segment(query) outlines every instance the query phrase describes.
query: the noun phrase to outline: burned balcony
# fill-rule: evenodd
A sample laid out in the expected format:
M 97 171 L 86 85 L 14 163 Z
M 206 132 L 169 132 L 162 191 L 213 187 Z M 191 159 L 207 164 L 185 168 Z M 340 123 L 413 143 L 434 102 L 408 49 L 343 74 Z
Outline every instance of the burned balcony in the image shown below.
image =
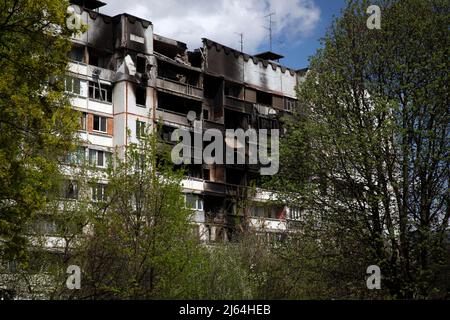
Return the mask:
M 213 165 L 206 169 L 204 168 L 203 172 L 203 176 L 205 180 L 204 185 L 205 192 L 212 194 L 216 194 L 223 195 L 226 193 L 225 176 L 225 172 L 223 167 L 219 165 Z
M 158 61 L 158 70 L 156 82 L 158 89 L 164 90 L 172 93 L 186 95 L 198 99 L 203 99 L 203 90 L 201 85 L 200 72 L 186 69 L 172 64 L 163 60 L 159 56 Z
M 206 193 L 219 194 L 223 194 L 223 196 L 226 192 L 226 185 L 220 182 L 205 181 L 204 184 L 204 189 Z
M 193 100 L 183 98 L 173 95 L 162 92 L 157 92 L 158 97 L 157 118 L 161 118 L 165 121 L 185 125 L 192 125 L 187 118 L 188 113 L 191 111 L 195 112 L 196 116 L 196 119 L 200 119 L 202 112 L 202 107 L 201 102 Z
M 168 91 L 172 93 L 184 95 L 199 99 L 203 98 L 202 70 L 196 66 L 201 66 L 201 56 L 199 59 L 199 54 L 192 53 L 188 54 L 186 44 L 160 36 L 154 34 L 154 52 L 158 65 L 156 85 L 158 89 Z
M 226 183 L 230 185 L 239 186 L 245 186 L 246 182 L 246 177 L 245 171 L 235 169 L 227 168 L 226 173 Z
M 249 115 L 242 114 L 242 113 L 230 110 L 225 110 L 225 129 L 235 129 L 233 130 L 240 129 L 246 130 L 250 127 L 251 123 L 250 120 L 251 120 Z
M 224 104 L 226 108 L 231 109 L 238 112 L 243 113 L 251 114 L 253 111 L 253 104 L 247 101 L 231 96 L 226 96 L 225 98 L 225 102 Z
M 203 91 L 201 88 L 197 87 L 178 81 L 166 78 L 162 78 L 158 76 L 156 80 L 156 84 L 157 88 L 168 92 L 172 92 L 176 94 L 186 95 L 198 99 L 202 99 L 203 95 Z
M 113 81 L 115 76 L 114 67 L 111 54 L 107 52 L 104 52 L 83 46 L 74 44 L 68 55 L 69 59 L 68 70 L 73 73 L 89 77 L 90 78 L 103 80 L 111 82 Z

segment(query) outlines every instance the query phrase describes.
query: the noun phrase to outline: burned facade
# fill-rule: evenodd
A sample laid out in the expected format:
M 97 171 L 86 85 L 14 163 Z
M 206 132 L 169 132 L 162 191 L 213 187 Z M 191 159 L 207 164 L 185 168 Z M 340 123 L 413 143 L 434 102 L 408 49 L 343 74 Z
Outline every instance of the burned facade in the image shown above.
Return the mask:
M 280 65 L 277 61 L 282 57 L 270 52 L 254 56 L 239 52 L 208 39 L 203 39 L 203 46 L 190 52 L 184 43 L 155 34 L 151 22 L 126 14 L 111 17 L 100 13 L 96 10 L 106 4 L 99 1 L 79 1 L 71 1 L 76 13 L 88 27 L 87 32 L 73 38 L 66 89 L 73 94 L 72 101 L 74 108 L 82 112 L 80 135 L 85 142 L 80 148 L 97 166 L 105 166 L 107 157 L 115 150 L 122 152 L 131 143 L 137 143 L 143 127 L 148 125 L 157 130 L 164 143 L 171 144 L 171 132 L 180 128 L 194 132 L 194 128 L 225 130 L 230 129 L 282 129 L 282 116 L 289 115 L 297 105 L 295 89 L 301 78 L 301 73 Z M 273 195 L 260 189 L 260 166 L 247 164 L 225 165 L 192 164 L 185 167 L 187 175 L 183 183 L 187 206 L 193 210 L 192 221 L 197 228 L 200 239 L 206 242 L 233 241 L 241 230 L 250 228 L 275 237 L 287 231 L 288 221 L 299 218 L 283 204 L 273 204 Z M 195 111 L 195 121 L 188 120 L 188 114 Z

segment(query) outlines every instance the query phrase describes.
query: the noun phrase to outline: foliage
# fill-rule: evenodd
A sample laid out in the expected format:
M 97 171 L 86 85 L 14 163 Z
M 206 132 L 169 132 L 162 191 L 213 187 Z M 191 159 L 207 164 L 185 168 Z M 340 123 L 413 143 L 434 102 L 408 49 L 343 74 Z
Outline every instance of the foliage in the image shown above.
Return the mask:
M 81 266 L 83 271 L 83 283 L 81 292 L 75 296 L 80 299 L 147 299 L 188 298 L 190 289 L 187 285 L 200 262 L 200 248 L 189 221 L 191 211 L 185 208 L 184 199 L 181 188 L 182 173 L 174 171 L 167 158 L 169 154 L 160 152 L 156 135 L 141 138 L 140 144 L 128 146 L 123 159 L 116 158 L 114 165 L 109 167 L 108 174 L 107 200 L 101 204 L 96 216 L 92 217 L 90 229 L 83 243 L 78 249 L 78 255 L 74 257 L 73 262 Z
M 57 83 L 49 86 L 49 79 L 65 73 L 71 33 L 65 26 L 67 5 L 67 1 L 47 0 L 38 1 L 26 0 L 7 0 L 0 3 L 0 68 L 2 75 L 0 83 L 0 260 L 14 260 L 26 262 L 27 239 L 24 235 L 24 227 L 32 216 L 44 208 L 47 202 L 46 191 L 50 189 L 53 182 L 50 178 L 59 172 L 58 159 L 72 148 L 73 137 L 77 127 L 76 113 L 71 108 L 62 86 Z
M 318 249 L 321 257 L 336 256 L 334 264 L 319 263 L 327 272 L 336 274 L 331 280 L 324 280 L 328 287 L 347 288 L 348 293 L 336 293 L 337 297 L 359 296 L 361 286 L 366 268 L 370 265 L 380 265 L 383 276 L 383 285 L 394 298 L 426 298 L 435 294 L 437 272 L 444 261 L 444 241 L 450 216 L 448 203 L 449 161 L 448 56 L 449 44 L 448 21 L 450 11 L 448 1 L 407 0 L 403 1 L 350 1 L 341 18 L 336 21 L 323 41 L 324 47 L 312 58 L 310 69 L 298 92 L 303 108 L 287 124 L 288 133 L 282 145 L 282 172 L 272 183 L 292 205 L 302 208 L 310 221 L 303 226 L 312 241 L 320 243 Z M 366 26 L 367 17 L 366 10 L 371 3 L 381 6 L 382 21 L 381 30 L 369 30 Z

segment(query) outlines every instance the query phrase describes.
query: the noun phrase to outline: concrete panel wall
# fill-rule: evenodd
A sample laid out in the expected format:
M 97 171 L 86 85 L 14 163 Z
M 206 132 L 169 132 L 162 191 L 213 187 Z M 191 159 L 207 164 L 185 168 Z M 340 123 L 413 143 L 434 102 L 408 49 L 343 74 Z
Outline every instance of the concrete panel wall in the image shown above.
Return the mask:
M 208 40 L 206 40 L 204 48 L 206 52 L 206 57 L 205 70 L 210 73 L 221 75 L 230 80 L 238 82 L 244 82 L 250 86 L 260 90 L 267 91 L 280 95 L 295 98 L 295 88 L 297 84 L 297 75 L 295 71 L 281 66 L 277 64 L 246 55 Z

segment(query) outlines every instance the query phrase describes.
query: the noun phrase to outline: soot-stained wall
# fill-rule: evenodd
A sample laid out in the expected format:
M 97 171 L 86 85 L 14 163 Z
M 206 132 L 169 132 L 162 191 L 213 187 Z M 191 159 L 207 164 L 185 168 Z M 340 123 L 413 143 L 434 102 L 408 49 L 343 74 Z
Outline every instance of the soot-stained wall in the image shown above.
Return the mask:
M 255 57 L 241 53 L 230 48 L 226 47 L 207 39 L 204 39 L 204 49 L 206 53 L 206 61 L 204 67 L 206 72 L 212 73 L 217 75 L 221 75 L 230 80 L 238 82 L 243 82 L 258 89 L 265 91 L 269 91 L 275 94 L 296 98 L 295 89 L 297 82 L 297 75 L 295 71 L 271 62 L 259 59 Z

